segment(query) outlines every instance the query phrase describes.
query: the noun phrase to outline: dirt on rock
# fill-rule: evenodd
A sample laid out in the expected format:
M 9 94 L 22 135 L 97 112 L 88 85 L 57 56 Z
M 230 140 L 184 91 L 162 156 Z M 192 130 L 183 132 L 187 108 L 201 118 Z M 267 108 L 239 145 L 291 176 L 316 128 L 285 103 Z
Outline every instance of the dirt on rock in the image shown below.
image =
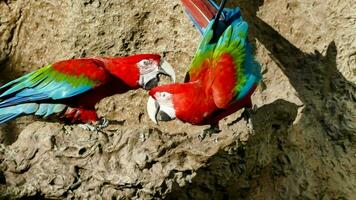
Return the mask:
M 253 0 L 249 1 L 235 0 L 230 2 L 229 6 L 240 6 L 244 17 L 250 24 L 250 40 L 255 46 L 255 54 L 262 65 L 264 78 L 253 96 L 253 102 L 256 108 L 252 115 L 253 131 L 249 129 L 245 120 L 239 120 L 241 110 L 220 122 L 221 132 L 201 141 L 198 136 L 208 126 L 195 126 L 176 121 L 154 125 L 149 119 L 145 110 L 148 93 L 141 89 L 103 99 L 97 106 L 100 116 L 116 121 L 103 130 L 96 132 L 85 131 L 76 125 L 66 125 L 31 117 L 23 117 L 0 126 L 0 199 L 34 198 L 39 199 L 230 199 L 356 199 L 356 36 L 356 6 L 352 0 L 333 1 L 301 0 Z M 121 56 L 139 53 L 159 53 L 175 67 L 178 81 L 182 80 L 200 39 L 200 35 L 183 12 L 182 7 L 179 0 L 84 0 L 80 1 L 12 0 L 2 0 L 0 6 L 0 82 L 3 83 L 58 60 L 94 56 Z

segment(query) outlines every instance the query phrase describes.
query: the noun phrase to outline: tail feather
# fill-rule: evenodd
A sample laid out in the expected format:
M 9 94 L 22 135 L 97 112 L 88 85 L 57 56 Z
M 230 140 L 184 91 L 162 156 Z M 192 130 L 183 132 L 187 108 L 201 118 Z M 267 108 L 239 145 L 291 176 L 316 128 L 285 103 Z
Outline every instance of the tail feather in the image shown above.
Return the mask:
M 211 5 L 217 10 L 219 10 L 219 7 L 217 3 L 213 0 L 207 0 L 210 4 Z
M 15 96 L 13 97 L 0 102 L 0 108 L 4 108 L 18 104 L 20 104 L 29 101 L 39 100 L 46 99 L 46 96 L 44 95 L 32 95 L 34 96 L 27 97 L 19 96 Z
M 64 111 L 65 110 L 67 106 L 63 104 L 40 104 L 40 106 L 35 115 L 39 116 L 43 116 L 45 118 L 51 115 L 56 113 L 60 113 Z
M 19 116 L 21 114 L 16 114 L 12 113 L 14 114 L 5 114 L 1 115 L 0 113 L 0 124 L 4 123 L 13 119 Z
M 185 12 L 189 17 L 200 32 L 204 34 L 205 30 L 209 24 L 217 15 L 220 8 L 214 0 L 181 0 L 182 4 L 185 8 Z M 219 19 L 225 22 L 221 23 L 215 22 L 218 27 L 213 28 L 216 32 L 217 35 L 220 35 L 230 24 L 235 23 L 241 18 L 240 9 L 241 8 L 237 7 L 232 9 L 228 8 L 222 8 L 221 17 L 220 15 Z M 226 0 L 221 6 L 224 7 Z
M 20 115 L 26 114 L 30 114 L 34 112 L 38 109 L 38 104 L 34 103 L 30 103 L 28 104 L 23 104 L 15 106 L 6 107 L 4 108 L 0 108 L 0 123 L 3 123 L 15 118 L 19 116 Z
M 0 124 L 11 120 L 19 116 L 32 114 L 43 117 L 47 117 L 53 114 L 60 113 L 62 113 L 67 107 L 66 105 L 62 104 L 56 104 L 40 103 L 42 104 L 34 103 L 24 103 L 26 104 L 21 104 L 13 106 L 6 107 L 0 108 Z
M 214 17 L 218 11 L 218 6 L 211 0 L 181 0 L 182 3 L 185 8 L 186 13 L 193 22 L 194 24 L 198 29 L 201 33 L 204 33 L 205 28 L 207 27 L 209 23 Z

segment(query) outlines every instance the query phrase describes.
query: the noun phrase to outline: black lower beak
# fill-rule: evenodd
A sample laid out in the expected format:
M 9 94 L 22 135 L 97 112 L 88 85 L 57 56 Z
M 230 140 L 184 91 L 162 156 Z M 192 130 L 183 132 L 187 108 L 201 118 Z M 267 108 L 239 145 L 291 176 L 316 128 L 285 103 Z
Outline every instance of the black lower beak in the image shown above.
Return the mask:
M 169 116 L 169 115 L 162 111 L 159 111 L 158 116 L 159 121 L 169 121 L 173 119 Z
M 156 78 L 152 79 L 143 86 L 145 88 L 143 89 L 149 90 L 157 86 L 158 84 L 158 80 L 159 79 Z

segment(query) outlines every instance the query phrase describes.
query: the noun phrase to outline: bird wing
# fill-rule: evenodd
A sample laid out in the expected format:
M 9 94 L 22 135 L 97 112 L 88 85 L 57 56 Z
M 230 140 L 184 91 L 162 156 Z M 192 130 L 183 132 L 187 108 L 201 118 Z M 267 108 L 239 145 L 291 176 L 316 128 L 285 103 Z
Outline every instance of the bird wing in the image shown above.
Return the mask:
M 248 24 L 244 21 L 240 15 L 240 11 L 237 7 L 235 11 L 235 15 L 231 13 L 231 17 L 219 22 L 215 29 L 213 25 L 215 20 L 212 20 L 209 24 L 205 32 L 202 40 L 194 58 L 189 68 L 186 81 L 192 81 L 201 80 L 207 92 L 211 92 L 215 103 L 219 108 L 225 108 L 233 102 L 241 99 L 245 97 L 257 82 L 261 79 L 260 66 L 254 59 L 247 38 Z M 220 30 L 226 28 L 222 31 Z
M 21 77 L 6 84 L 0 88 L 3 92 L 0 96 L 0 108 L 19 104 L 51 99 L 52 100 L 56 100 L 68 98 L 81 94 L 94 88 L 106 83 L 110 77 L 110 76 L 105 70 L 101 61 L 94 59 L 74 59 L 70 60 L 62 61 L 47 66 Z

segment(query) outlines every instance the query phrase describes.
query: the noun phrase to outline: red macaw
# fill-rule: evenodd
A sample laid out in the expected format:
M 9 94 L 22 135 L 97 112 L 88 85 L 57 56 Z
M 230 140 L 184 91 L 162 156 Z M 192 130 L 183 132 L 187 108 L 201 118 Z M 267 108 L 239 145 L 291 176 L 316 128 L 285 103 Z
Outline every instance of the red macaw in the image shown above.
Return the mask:
M 57 62 L 30 73 L 8 83 L 0 87 L 0 123 L 3 123 L 22 115 L 35 115 L 45 117 L 55 114 L 64 117 L 65 120 L 71 123 L 81 122 L 88 123 L 94 122 L 98 120 L 95 108 L 95 104 L 105 97 L 119 93 L 123 93 L 131 89 L 135 89 L 141 87 L 145 89 L 150 89 L 158 84 L 158 74 L 165 74 L 171 77 L 175 82 L 175 74 L 172 67 L 158 55 L 152 54 L 141 54 L 132 56 L 116 58 L 97 57 L 91 58 L 74 59 Z
M 226 0 L 222 1 L 220 8 L 211 0 L 181 0 L 188 14 L 200 31 L 204 34 L 202 40 L 186 76 L 185 83 L 180 83 L 164 85 L 153 88 L 149 93 L 147 108 L 149 116 L 154 122 L 171 120 L 177 118 L 185 122 L 198 125 L 213 125 L 208 131 L 218 131 L 218 121 L 242 108 L 252 107 L 251 96 L 262 77 L 260 66 L 253 57 L 250 45 L 247 40 L 248 24 L 242 19 L 239 8 L 231 9 L 224 9 Z

